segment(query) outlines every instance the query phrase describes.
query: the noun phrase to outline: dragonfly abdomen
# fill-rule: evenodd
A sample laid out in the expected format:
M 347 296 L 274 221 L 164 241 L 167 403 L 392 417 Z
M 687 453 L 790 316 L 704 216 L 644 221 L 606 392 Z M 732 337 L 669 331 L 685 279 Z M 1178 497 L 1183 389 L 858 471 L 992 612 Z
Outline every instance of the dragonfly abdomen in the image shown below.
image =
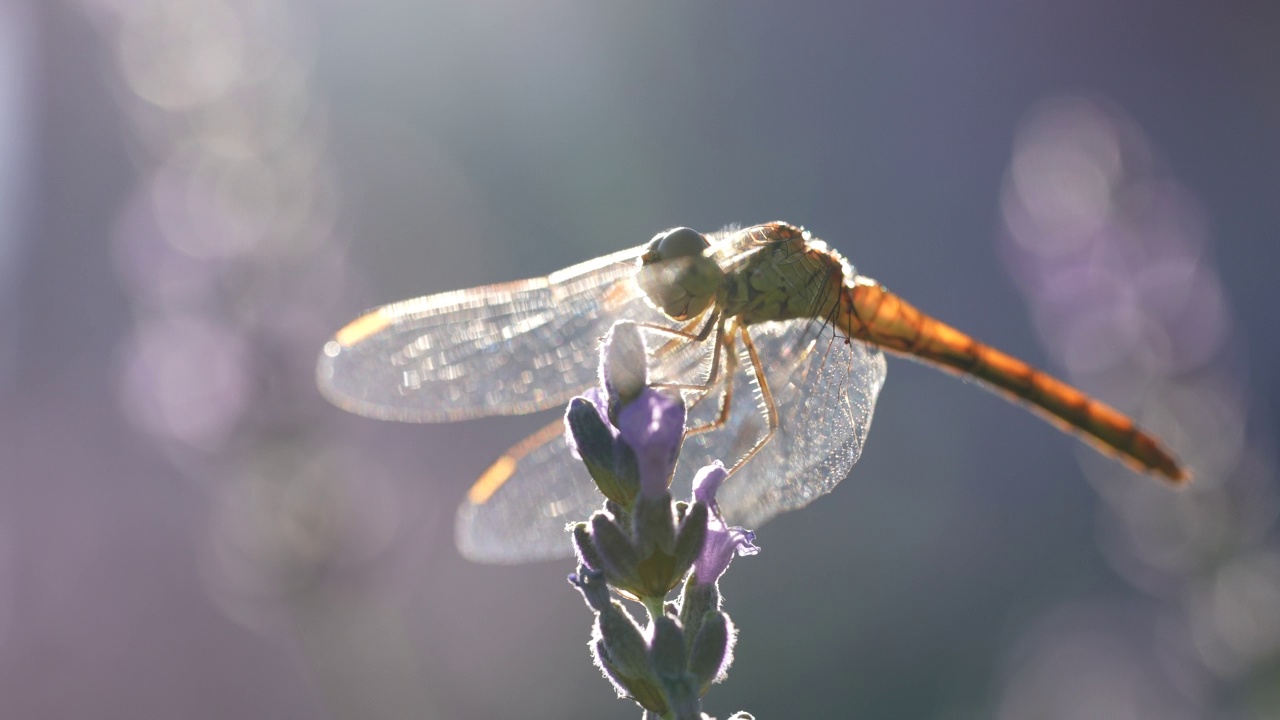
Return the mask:
M 1154 437 L 1140 429 L 1125 415 L 1075 388 L 924 313 L 873 281 L 859 277 L 842 295 L 836 324 L 851 337 L 871 343 L 894 352 L 918 358 L 958 374 L 975 377 L 1016 400 L 1023 401 L 1060 427 L 1078 432 L 1108 454 L 1115 454 L 1140 470 L 1158 474 L 1177 484 L 1189 479 L 1189 474 Z

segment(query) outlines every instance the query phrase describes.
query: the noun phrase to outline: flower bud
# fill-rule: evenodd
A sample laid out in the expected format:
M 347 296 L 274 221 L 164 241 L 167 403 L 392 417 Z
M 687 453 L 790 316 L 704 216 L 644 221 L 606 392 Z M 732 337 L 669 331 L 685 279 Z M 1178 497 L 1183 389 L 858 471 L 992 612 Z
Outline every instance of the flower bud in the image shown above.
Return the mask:
M 674 553 L 679 566 L 687 570 L 700 555 L 706 538 L 708 517 L 708 506 L 704 503 L 699 502 L 688 507 L 678 529 L 675 542 Z
M 640 559 L 629 538 L 603 513 L 598 512 L 591 518 L 591 537 L 606 576 L 610 584 L 626 589 L 630 589 L 639 585 L 637 569 Z
M 665 492 L 661 496 L 651 497 L 642 494 L 637 500 L 633 512 L 633 530 L 636 540 L 637 549 L 641 555 L 648 555 L 656 550 L 672 555 L 676 540 L 676 532 L 675 521 L 670 494 Z
M 667 677 L 678 676 L 684 673 L 686 668 L 686 650 L 684 633 L 677 621 L 665 616 L 659 616 L 652 619 L 653 635 L 650 646 L 650 660 L 653 671 L 659 677 Z
M 617 602 L 612 602 L 598 615 L 596 631 L 611 664 L 620 675 L 629 679 L 645 678 L 650 668 L 646 645 L 643 635 L 629 614 Z
M 701 629 L 701 625 L 708 613 L 718 611 L 721 603 L 721 597 L 716 583 L 705 584 L 699 583 L 692 576 L 686 581 L 680 597 L 680 608 L 679 617 L 683 627 L 690 636 L 696 636 Z
M 592 570 L 603 571 L 604 562 L 596 548 L 592 539 L 586 523 L 575 523 L 571 530 L 576 553 L 581 564 Z
M 634 453 L 631 448 L 618 441 L 618 433 L 600 414 L 599 407 L 590 397 L 574 397 L 566 410 L 565 421 L 568 431 L 566 438 L 571 449 L 580 457 L 602 494 L 624 506 L 630 506 L 639 491 L 639 472 Z
M 648 385 L 648 355 L 640 328 L 632 321 L 620 321 L 613 325 L 602 344 L 599 373 L 609 396 L 609 415 L 614 415 L 618 407 L 626 405 L 636 398 Z
M 732 659 L 731 654 L 734 630 L 726 614 L 718 611 L 712 611 L 705 614 L 699 630 L 691 643 L 689 661 L 689 670 L 697 678 L 700 695 L 705 693 L 712 683 L 722 680 Z

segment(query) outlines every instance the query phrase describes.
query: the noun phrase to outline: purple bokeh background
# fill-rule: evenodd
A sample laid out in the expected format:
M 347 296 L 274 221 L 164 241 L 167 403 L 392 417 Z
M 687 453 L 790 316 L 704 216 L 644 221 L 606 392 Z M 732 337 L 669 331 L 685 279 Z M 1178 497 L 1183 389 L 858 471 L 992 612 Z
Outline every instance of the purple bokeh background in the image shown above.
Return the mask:
M 783 219 L 803 224 L 920 308 L 1146 416 L 1205 468 L 1203 489 L 1177 496 L 1100 460 L 1018 407 L 926 367 L 894 360 L 862 460 L 833 495 L 759 529 L 760 554 L 725 576 L 726 607 L 742 630 L 732 674 L 707 705 L 713 715 L 953 718 L 1270 718 L 1278 713 L 1279 580 L 1273 414 L 1280 408 L 1276 273 L 1280 259 L 1280 10 L 1274 3 L 1030 2 L 624 4 L 181 0 L 12 0 L 0 5 L 0 389 L 0 717 L 174 718 L 635 717 L 591 667 L 585 646 L 591 618 L 564 580 L 569 564 L 485 568 L 462 561 L 452 546 L 453 512 L 473 477 L 548 417 L 503 418 L 431 427 L 375 423 L 326 406 L 313 388 L 312 363 L 326 336 L 366 307 L 390 300 L 540 274 L 647 240 L 656 230 Z M 1138 207 L 1110 202 L 1135 187 L 1149 199 Z

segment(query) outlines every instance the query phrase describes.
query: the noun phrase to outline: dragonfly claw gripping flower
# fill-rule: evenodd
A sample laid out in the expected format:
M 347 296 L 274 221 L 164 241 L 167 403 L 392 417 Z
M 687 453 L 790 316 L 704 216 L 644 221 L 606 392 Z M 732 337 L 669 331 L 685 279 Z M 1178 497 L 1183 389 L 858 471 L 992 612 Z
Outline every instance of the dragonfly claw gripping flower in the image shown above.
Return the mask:
M 631 322 L 616 323 L 602 344 L 599 371 L 601 385 L 570 401 L 565 417 L 567 443 L 587 468 L 606 500 L 603 509 L 570 529 L 580 566 L 569 578 L 596 615 L 590 647 L 596 662 L 621 696 L 630 697 L 657 717 L 700 718 L 699 699 L 713 683 L 724 679 L 732 657 L 736 629 L 722 607 L 717 582 L 735 554 L 755 554 L 752 532 L 726 526 L 715 503 L 715 491 L 728 475 L 719 461 L 697 472 L 693 502 L 674 501 L 669 489 L 684 435 L 686 412 L 680 393 L 649 384 L 647 355 L 640 327 Z M 651 622 L 643 630 L 610 591 L 643 604 Z M 675 603 L 665 597 L 684 582 Z

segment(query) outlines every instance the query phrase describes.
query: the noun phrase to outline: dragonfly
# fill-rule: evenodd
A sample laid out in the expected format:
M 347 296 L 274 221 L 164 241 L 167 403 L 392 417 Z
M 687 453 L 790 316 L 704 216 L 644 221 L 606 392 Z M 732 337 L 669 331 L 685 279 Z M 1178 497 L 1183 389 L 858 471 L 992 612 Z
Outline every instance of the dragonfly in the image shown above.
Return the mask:
M 338 331 L 320 352 L 316 376 L 321 393 L 337 407 L 366 417 L 406 422 L 449 422 L 489 416 L 531 413 L 560 407 L 597 382 L 598 344 L 615 322 L 629 319 L 645 329 L 652 383 L 681 391 L 689 408 L 687 434 L 672 491 L 677 498 L 687 490 L 693 471 L 716 460 L 734 464 L 717 500 L 728 522 L 753 528 L 783 512 L 802 507 L 830 491 L 849 474 L 861 453 L 886 374 L 885 352 L 915 359 L 984 384 L 1135 468 L 1178 485 L 1190 474 L 1161 442 L 1117 410 L 1071 386 L 920 311 L 876 281 L 857 274 L 849 261 L 798 225 L 774 222 L 704 234 L 685 227 L 658 233 L 650 242 L 541 277 L 437 294 L 384 305 L 364 313 Z M 456 541 L 462 554 L 480 562 L 517 563 L 571 555 L 566 524 L 588 518 L 604 499 L 566 445 L 563 422 L 558 419 L 502 454 L 471 487 L 456 516 Z

